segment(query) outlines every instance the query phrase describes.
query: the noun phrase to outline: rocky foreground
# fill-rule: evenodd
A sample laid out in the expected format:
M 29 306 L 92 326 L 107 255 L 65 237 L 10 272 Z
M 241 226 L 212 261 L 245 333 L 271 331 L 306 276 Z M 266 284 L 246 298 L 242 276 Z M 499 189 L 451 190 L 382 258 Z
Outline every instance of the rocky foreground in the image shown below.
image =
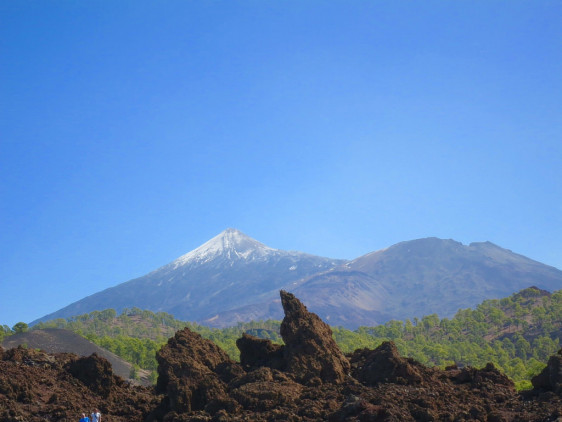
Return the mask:
M 236 342 L 241 354 L 241 363 L 234 362 L 218 346 L 186 328 L 177 332 L 157 354 L 159 378 L 155 389 L 132 386 L 113 374 L 108 361 L 95 355 L 85 358 L 67 354 L 51 355 L 29 349 L 0 350 L 0 421 L 77 421 L 80 414 L 98 406 L 107 421 L 368 421 L 562 421 L 562 351 L 549 360 L 547 368 L 533 380 L 534 390 L 523 394 L 516 393 L 512 382 L 490 364 L 482 369 L 449 367 L 445 371 L 426 367 L 413 360 L 401 357 L 392 342 L 386 342 L 375 350 L 361 349 L 345 357 L 332 338 L 330 328 L 291 294 L 282 291 L 281 296 L 285 317 L 281 326 L 282 346 L 246 334 Z

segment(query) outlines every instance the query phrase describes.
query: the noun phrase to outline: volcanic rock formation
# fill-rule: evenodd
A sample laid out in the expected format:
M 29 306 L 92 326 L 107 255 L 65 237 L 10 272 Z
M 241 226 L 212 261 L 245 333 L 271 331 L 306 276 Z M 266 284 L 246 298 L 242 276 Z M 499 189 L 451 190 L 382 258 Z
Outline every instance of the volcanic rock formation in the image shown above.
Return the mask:
M 353 369 L 352 374 L 354 378 L 366 385 L 373 386 L 380 383 L 389 382 L 399 384 L 410 385 L 421 384 L 425 378 L 427 378 L 428 369 L 411 358 L 406 359 L 400 356 L 395 344 L 391 342 L 384 342 L 379 347 L 374 350 L 364 349 L 359 349 L 350 355 L 350 361 Z
M 236 342 L 240 352 L 241 365 L 247 370 L 251 370 L 261 366 L 282 370 L 289 374 L 296 380 L 304 384 L 343 383 L 348 377 L 350 369 L 350 363 L 341 351 L 332 337 L 332 330 L 316 314 L 310 313 L 302 303 L 291 293 L 280 291 L 281 299 L 285 315 L 280 328 L 280 333 L 285 344 L 277 345 L 268 340 L 261 339 L 245 334 Z
M 562 414 L 562 398 L 537 392 L 526 398 L 516 393 L 513 382 L 490 364 L 483 369 L 450 367 L 445 371 L 424 366 L 412 359 L 401 357 L 393 342 L 385 342 L 375 350 L 361 349 L 345 357 L 333 340 L 330 328 L 291 294 L 281 290 L 281 300 L 286 314 L 280 329 L 285 345 L 278 345 L 246 334 L 236 342 L 240 352 L 240 365 L 233 362 L 213 344 L 187 329 L 177 333 L 159 353 L 159 391 L 165 393 L 159 413 L 155 411 L 153 420 L 176 421 L 350 421 L 429 421 L 433 420 L 528 421 L 554 420 Z
M 212 342 L 203 338 L 188 328 L 184 328 L 176 333 L 157 354 L 159 378 L 155 389 L 159 393 L 164 393 L 165 397 L 156 416 L 170 412 L 185 413 L 205 409 L 209 407 L 216 408 L 225 407 L 230 410 L 236 409 L 237 403 L 227 398 L 227 383 L 234 378 L 244 373 L 242 367 L 231 360 L 225 352 Z
M 562 348 L 557 354 L 550 357 L 547 365 L 539 375 L 535 376 L 532 380 L 533 387 L 537 390 L 542 390 L 551 391 L 562 396 Z
M 330 327 L 319 318 L 316 314 L 308 312 L 304 305 L 290 293 L 281 290 L 282 305 L 285 315 L 280 328 L 280 333 L 285 343 L 284 356 L 287 372 L 292 373 L 297 380 L 305 382 L 319 381 L 326 382 L 343 383 L 350 369 L 349 361 L 345 357 L 333 339 Z
M 111 373 L 108 361 L 96 355 L 84 358 L 69 354 L 50 355 L 36 350 L 19 348 L 4 351 L 0 347 L 0 421 L 75 421 L 80 413 L 98 406 L 109 421 L 157 422 L 320 421 L 338 422 L 359 421 L 483 421 L 487 422 L 534 421 L 557 421 L 562 415 L 561 369 L 562 351 L 551 358 L 545 370 L 533 380 L 534 390 L 521 394 L 517 393 L 512 382 L 491 364 L 482 369 L 450 367 L 445 370 L 426 367 L 412 359 L 401 357 L 392 341 L 384 343 L 374 350 L 361 349 L 345 357 L 333 341 L 331 329 L 290 293 L 280 292 L 286 315 L 281 328 L 284 346 L 244 334 L 237 344 L 241 353 L 241 364 L 234 362 L 215 344 L 186 328 L 176 333 L 158 353 L 158 383 L 153 390 L 131 386 Z
M 110 363 L 105 359 L 96 355 L 84 358 L 71 354 L 64 353 L 52 355 L 33 349 L 19 347 L 3 351 L 0 347 L 0 422 L 28 421 L 32 422 L 57 421 L 76 421 L 82 412 L 87 413 L 98 407 L 107 420 L 115 422 L 142 421 L 157 404 L 157 400 L 153 392 L 148 388 L 130 385 L 121 378 L 112 373 Z

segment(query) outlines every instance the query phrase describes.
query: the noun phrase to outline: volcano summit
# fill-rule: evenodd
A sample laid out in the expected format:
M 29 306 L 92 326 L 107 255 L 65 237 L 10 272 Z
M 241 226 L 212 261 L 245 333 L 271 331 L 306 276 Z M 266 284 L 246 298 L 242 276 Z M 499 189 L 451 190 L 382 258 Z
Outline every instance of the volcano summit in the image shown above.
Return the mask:
M 475 306 L 484 300 L 504 297 L 531 286 L 550 291 L 562 289 L 562 271 L 535 261 L 489 242 L 479 242 L 466 245 L 450 239 L 426 238 L 402 242 L 382 250 L 370 253 L 350 261 L 321 257 L 299 252 L 279 250 L 265 245 L 235 229 L 227 229 L 199 247 L 148 274 L 86 297 L 32 323 L 57 318 L 64 318 L 109 308 L 120 312 L 125 308 L 136 307 L 153 311 L 165 311 L 180 319 L 216 326 L 229 326 L 241 321 L 281 319 L 283 314 L 277 291 L 283 289 L 296 294 L 308 303 L 311 309 L 330 324 L 354 328 L 361 325 L 372 326 L 393 319 L 401 320 L 436 313 L 442 317 L 451 317 L 458 309 Z
M 71 304 L 34 322 L 43 321 L 56 318 L 64 318 L 97 310 L 112 308 L 119 312 L 126 308 L 135 307 L 157 311 L 163 311 L 173 314 L 176 318 L 188 320 L 212 320 L 218 313 L 278 297 L 279 289 L 308 276 L 328 270 L 344 263 L 346 261 L 315 256 L 299 252 L 285 251 L 271 248 L 247 236 L 238 230 L 229 228 L 194 250 L 144 276 L 126 282 L 94 294 Z M 276 304 L 280 308 L 279 299 Z

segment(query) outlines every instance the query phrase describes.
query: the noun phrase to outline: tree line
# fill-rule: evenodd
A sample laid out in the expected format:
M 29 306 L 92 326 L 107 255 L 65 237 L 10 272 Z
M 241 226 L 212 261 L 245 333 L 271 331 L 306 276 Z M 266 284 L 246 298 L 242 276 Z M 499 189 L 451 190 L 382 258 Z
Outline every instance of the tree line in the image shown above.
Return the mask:
M 544 367 L 549 357 L 559 349 L 562 336 L 562 289 L 552 294 L 536 288 L 529 288 L 504 299 L 484 301 L 474 309 L 460 309 L 453 318 L 440 318 L 435 314 L 403 321 L 393 320 L 381 325 L 350 330 L 342 327 L 332 327 L 334 339 L 346 354 L 360 348 L 375 348 L 386 340 L 394 341 L 402 355 L 411 357 L 426 365 L 444 367 L 452 364 L 482 367 L 490 361 L 515 381 L 518 388 L 530 388 L 530 379 Z M 157 366 L 154 353 L 178 330 L 187 327 L 213 341 L 230 355 L 232 359 L 239 360 L 239 353 L 235 342 L 245 332 L 260 338 L 267 338 L 277 343 L 283 343 L 279 333 L 280 321 L 271 320 L 240 323 L 233 327 L 218 329 L 178 320 L 164 312 L 153 312 L 136 308 L 125 309 L 119 316 L 114 309 L 98 311 L 66 319 L 58 319 L 38 324 L 32 329 L 53 328 L 70 329 L 143 369 L 155 371 Z

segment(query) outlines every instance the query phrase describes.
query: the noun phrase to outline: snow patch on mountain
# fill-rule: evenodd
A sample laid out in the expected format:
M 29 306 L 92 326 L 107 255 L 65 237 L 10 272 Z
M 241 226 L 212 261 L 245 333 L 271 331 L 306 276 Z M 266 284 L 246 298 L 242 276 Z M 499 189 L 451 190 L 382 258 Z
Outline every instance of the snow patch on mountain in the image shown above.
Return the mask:
M 236 229 L 229 228 L 194 250 L 178 258 L 171 263 L 174 269 L 183 266 L 195 263 L 202 264 L 213 260 L 218 257 L 224 257 L 231 260 L 235 259 L 252 260 L 266 257 L 280 252 L 279 250 L 271 248 L 253 239 Z

